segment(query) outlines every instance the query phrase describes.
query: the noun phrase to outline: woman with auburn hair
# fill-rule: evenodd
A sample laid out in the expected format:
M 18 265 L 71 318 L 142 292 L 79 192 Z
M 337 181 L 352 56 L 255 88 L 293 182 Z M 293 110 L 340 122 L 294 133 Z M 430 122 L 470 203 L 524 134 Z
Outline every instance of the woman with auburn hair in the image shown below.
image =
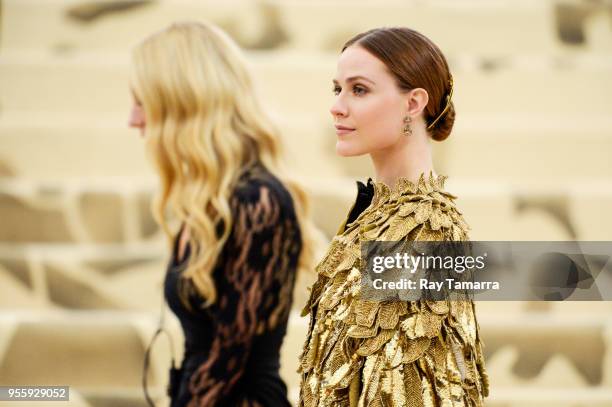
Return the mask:
M 457 197 L 444 189 L 445 176 L 435 174 L 430 140 L 443 141 L 450 135 L 456 114 L 452 100 L 453 81 L 445 58 L 437 46 L 419 32 L 406 28 L 379 28 L 362 33 L 349 40 L 342 48 L 333 85 L 336 98 L 331 110 L 337 133 L 336 152 L 342 156 L 370 155 L 376 172 L 376 181 L 358 182 L 358 195 L 345 221 L 332 241 L 327 253 L 317 267 L 318 276 L 303 312 L 311 315 L 308 335 L 300 361 L 301 380 L 300 406 L 415 406 L 482 406 L 489 388 L 474 302 L 470 300 L 455 301 L 421 298 L 417 301 L 395 300 L 376 301 L 360 295 L 366 259 L 361 258 L 361 245 L 369 241 L 394 241 L 409 246 L 415 242 L 438 241 L 467 242 L 469 229 L 454 201 Z
M 168 236 L 172 251 L 164 283 L 165 298 L 182 325 L 185 338 L 185 354 L 176 382 L 170 381 L 171 406 L 289 406 L 286 386 L 279 375 L 279 353 L 286 330 L 298 264 L 306 264 L 309 254 L 305 230 L 304 195 L 297 186 L 281 178 L 279 136 L 259 105 L 240 50 L 226 34 L 212 25 L 187 22 L 175 24 L 147 38 L 133 49 L 131 84 L 134 101 L 129 125 L 140 129 L 161 180 L 161 190 L 153 205 L 155 218 Z M 175 236 L 169 225 L 170 217 L 181 224 L 179 232 Z

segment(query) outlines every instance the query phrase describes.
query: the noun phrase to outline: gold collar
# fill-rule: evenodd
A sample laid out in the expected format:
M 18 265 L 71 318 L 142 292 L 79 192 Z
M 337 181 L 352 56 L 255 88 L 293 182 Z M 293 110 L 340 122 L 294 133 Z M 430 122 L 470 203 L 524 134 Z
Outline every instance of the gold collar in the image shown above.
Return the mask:
M 381 203 L 396 200 L 401 196 L 406 195 L 427 195 L 433 192 L 438 192 L 455 200 L 457 197 L 445 191 L 444 190 L 444 185 L 448 176 L 444 175 L 433 176 L 433 171 L 430 171 L 427 180 L 425 177 L 425 172 L 421 172 L 417 182 L 416 183 L 405 177 L 398 178 L 393 188 L 381 181 L 372 182 L 374 187 L 374 195 L 372 201 L 372 206 L 376 206 Z

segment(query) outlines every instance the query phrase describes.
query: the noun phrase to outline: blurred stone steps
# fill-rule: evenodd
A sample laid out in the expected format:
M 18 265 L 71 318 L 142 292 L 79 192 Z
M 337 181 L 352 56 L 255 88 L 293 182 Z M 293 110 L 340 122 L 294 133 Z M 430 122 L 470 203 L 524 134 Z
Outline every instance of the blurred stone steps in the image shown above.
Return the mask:
M 290 44 L 297 49 L 322 49 L 339 50 L 343 43 L 353 35 L 374 27 L 387 26 L 407 26 L 425 33 L 446 53 L 465 51 L 476 54 L 501 55 L 548 50 L 566 52 L 576 48 L 583 50 L 602 50 L 611 43 L 612 32 L 601 27 L 595 17 L 606 16 L 607 10 L 606 5 L 575 1 L 564 1 L 576 13 L 581 13 L 586 17 L 580 20 L 559 18 L 559 1 L 518 1 L 508 2 L 501 0 L 434 1 L 390 2 L 385 3 L 364 1 L 351 3 L 351 8 L 341 1 L 325 2 L 277 0 L 283 28 L 289 33 Z M 559 34 L 562 30 L 568 30 L 567 24 L 571 24 L 571 29 L 580 30 L 581 40 L 568 43 L 565 37 Z M 316 32 L 311 30 L 314 20 L 318 26 Z M 521 29 L 517 30 L 516 21 L 521 21 Z
M 612 86 L 607 79 L 612 71 L 612 59 L 608 56 L 592 57 L 543 58 L 535 56 L 515 57 L 484 60 L 471 58 L 456 60 L 451 67 L 455 83 L 454 100 L 459 112 L 486 114 L 501 112 L 540 114 L 602 115 L 609 113 L 610 103 L 607 96 L 612 92 Z M 3 90 L 0 100 L 5 111 L 50 112 L 70 112 L 74 114 L 88 112 L 128 114 L 130 106 L 128 75 L 130 53 L 121 54 L 83 53 L 64 56 L 56 56 L 38 52 L 8 52 L 0 61 L 0 86 Z M 264 103 L 279 114 L 304 113 L 327 114 L 333 100 L 331 81 L 335 73 L 337 56 L 334 54 L 260 51 L 247 54 Z M 581 103 L 572 101 L 589 101 Z
M 138 389 L 130 389 L 110 387 L 99 390 L 95 390 L 79 387 L 71 387 L 69 393 L 70 401 L 35 401 L 36 407 L 147 407 L 148 405 L 145 401 L 142 390 Z M 16 401 L 12 402 L 6 401 L 2 401 L 2 407 L 24 407 L 24 401 Z M 163 394 L 163 389 L 160 387 L 156 393 L 150 392 L 150 394 Z M 163 400 L 168 402 L 167 398 L 160 396 L 159 400 Z
M 66 180 L 59 182 L 17 180 L 0 182 L 0 215 L 4 220 L 0 235 L 0 242 L 26 244 L 36 243 L 125 244 L 133 244 L 165 240 L 150 212 L 151 201 L 156 189 L 154 178 L 125 177 L 121 178 Z M 606 214 L 612 203 L 612 190 L 610 178 L 598 178 L 551 181 L 546 189 L 535 183 L 449 176 L 444 188 L 458 197 L 456 203 L 470 226 L 472 240 L 609 240 L 612 233 L 612 219 Z M 347 177 L 316 178 L 299 176 L 294 178 L 303 185 L 311 201 L 311 216 L 317 226 L 330 238 L 334 235 L 356 196 L 356 179 Z
M 156 327 L 158 316 L 150 312 L 84 311 L 13 311 L 0 311 L 0 375 L 3 385 L 70 385 L 70 402 L 56 405 L 97 406 L 130 406 L 145 405 L 141 386 L 144 352 Z M 165 387 L 171 349 L 163 338 L 156 342 L 152 355 L 148 379 L 153 393 L 160 393 Z M 166 325 L 174 338 L 174 354 L 178 356 L 182 351 L 180 328 L 176 320 L 169 318 Z
M 177 20 L 208 20 L 231 30 L 234 35 L 238 35 L 247 40 L 249 36 L 258 35 L 264 30 L 265 18 L 260 17 L 258 13 L 259 8 L 256 4 L 246 1 L 203 2 L 178 0 L 153 2 L 136 0 L 124 1 L 104 0 L 93 3 L 80 0 L 5 0 L 3 4 L 3 22 L 2 27 L 3 49 L 46 49 L 58 52 L 70 52 L 76 50 L 90 49 L 127 51 L 137 42 L 146 36 Z
M 122 115 L 82 114 L 77 117 L 69 113 L 56 114 L 46 113 L 31 113 L 23 112 L 7 112 L 0 116 L 0 141 L 4 147 L 0 154 L 0 167 L 4 169 L 5 176 L 18 176 L 30 179 L 52 179 L 59 177 L 70 179 L 76 176 L 91 178 L 151 177 L 155 176 L 154 164 L 147 159 L 145 144 L 138 130 L 128 127 L 126 114 Z M 333 139 L 335 135 L 330 121 L 320 123 L 306 115 L 284 117 L 277 121 L 285 154 L 283 158 L 293 172 L 314 175 L 327 176 L 343 173 L 335 152 Z M 316 166 L 311 165 L 314 159 L 318 162 Z
M 560 389 L 543 389 L 525 390 L 521 388 L 495 388 L 491 393 L 489 397 L 485 398 L 485 403 L 487 407 L 609 407 L 612 403 L 612 391 L 607 389 L 568 390 Z M 297 405 L 299 398 L 299 386 L 291 388 L 289 392 L 291 402 Z
M 159 230 L 150 213 L 151 195 L 154 189 L 154 179 L 132 178 L 108 178 L 104 180 L 86 179 L 39 182 L 23 179 L 0 179 L 0 207 L 3 213 L 3 227 L 0 231 L 0 241 L 9 243 L 62 242 L 99 243 L 119 242 L 130 243 L 146 240 Z
M 436 166 L 440 172 L 463 178 L 477 178 L 508 181 L 521 180 L 544 183 L 563 177 L 574 182 L 593 177 L 604 178 L 612 176 L 607 159 L 612 149 L 612 118 L 603 114 L 585 115 L 579 123 L 571 116 L 535 114 L 479 114 L 466 112 L 458 115 L 452 135 L 442 143 L 432 142 Z M 66 112 L 60 114 L 7 111 L 0 118 L 0 138 L 3 148 L 0 152 L 0 164 L 5 176 L 19 176 L 34 180 L 43 178 L 154 176 L 154 165 L 146 159 L 145 144 L 138 130 L 128 128 L 126 116 L 117 114 L 106 115 L 91 113 L 81 115 L 77 118 Z M 373 173 L 369 157 L 342 158 L 335 153 L 336 138 L 330 117 L 321 112 L 284 115 L 276 118 L 289 169 L 294 173 L 323 178 L 337 176 L 366 176 Z M 581 149 L 575 148 L 579 138 Z
M 478 302 L 478 318 L 485 344 L 485 351 L 492 389 L 490 402 L 497 406 L 510 405 L 549 405 L 538 403 L 573 402 L 567 405 L 605 405 L 612 395 L 612 374 L 609 354 L 605 352 L 612 340 L 612 322 L 608 314 L 600 313 L 587 316 L 577 314 L 513 312 L 500 319 L 497 310 L 498 303 Z M 61 311 L 40 313 L 4 311 L 0 313 L 0 358 L 3 362 L 0 366 L 1 376 L 11 378 L 2 384 L 11 385 L 35 382 L 40 385 L 67 384 L 90 402 L 96 394 L 102 398 L 125 398 L 138 399 L 143 352 L 156 324 L 154 313 L 124 312 Z M 295 396 L 299 380 L 295 365 L 306 335 L 308 317 L 300 318 L 295 310 L 291 315 L 287 336 L 282 349 L 281 373 Z M 151 382 L 154 390 L 163 386 L 169 360 L 169 346 L 165 343 L 159 343 L 154 347 Z M 177 320 L 170 319 L 168 325 L 174 340 L 176 356 L 181 354 L 181 335 Z M 542 364 L 537 370 L 529 369 L 529 361 L 535 357 L 542 360 Z M 589 358 L 581 357 L 584 347 L 591 349 Z M 49 370 L 53 371 L 53 380 L 48 379 Z
M 495 388 L 492 392 L 490 397 L 486 402 L 486 406 L 499 407 L 521 407 L 525 406 L 534 407 L 607 407 L 612 405 L 612 391 L 608 389 L 555 389 L 549 389 Z
M 0 308 L 5 309 L 15 308 L 36 309 L 78 309 L 99 310 L 104 309 L 127 310 L 151 310 L 159 305 L 162 290 L 161 286 L 169 254 L 165 255 L 167 249 L 159 242 L 154 244 L 132 245 L 83 245 L 76 244 L 0 245 L 0 294 Z
M 176 20 L 209 20 L 223 27 L 246 48 L 290 48 L 300 50 L 324 49 L 335 51 L 352 35 L 373 27 L 400 25 L 409 26 L 428 34 L 446 53 L 460 50 L 472 53 L 505 55 L 526 51 L 535 53 L 551 49 L 557 52 L 592 51 L 605 50 L 610 43 L 611 33 L 600 22 L 600 17 L 606 17 L 606 4 L 572 1 L 559 2 L 551 0 L 534 1 L 473 0 L 451 1 L 364 1 L 352 2 L 349 8 L 344 1 L 304 1 L 268 0 L 254 3 L 244 0 L 226 2 L 170 1 L 139 1 L 123 2 L 106 0 L 91 4 L 77 0 L 5 0 L 3 4 L 4 23 L 2 27 L 3 48 L 42 48 L 65 52 L 84 49 L 109 49 L 125 51 L 136 41 Z M 581 18 L 566 17 L 568 13 L 579 14 Z M 517 30 L 516 21 L 521 21 L 521 29 Z M 318 30 L 311 30 L 315 21 Z

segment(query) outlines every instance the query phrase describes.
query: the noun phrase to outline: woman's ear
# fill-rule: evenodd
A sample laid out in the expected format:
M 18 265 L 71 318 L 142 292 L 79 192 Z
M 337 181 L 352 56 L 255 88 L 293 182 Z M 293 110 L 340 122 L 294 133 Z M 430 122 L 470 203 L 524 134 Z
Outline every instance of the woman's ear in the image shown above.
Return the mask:
M 422 88 L 416 88 L 411 90 L 406 94 L 407 112 L 410 116 L 414 117 L 420 115 L 422 111 L 426 108 L 429 98 L 428 94 L 426 90 Z

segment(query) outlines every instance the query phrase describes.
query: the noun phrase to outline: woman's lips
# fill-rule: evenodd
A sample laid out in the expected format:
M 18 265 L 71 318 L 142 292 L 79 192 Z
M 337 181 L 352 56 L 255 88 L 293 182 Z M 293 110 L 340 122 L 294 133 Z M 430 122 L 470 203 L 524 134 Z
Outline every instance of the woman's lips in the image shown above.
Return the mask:
M 345 135 L 350 133 L 354 131 L 356 129 L 345 126 L 336 124 L 335 126 L 337 135 Z

